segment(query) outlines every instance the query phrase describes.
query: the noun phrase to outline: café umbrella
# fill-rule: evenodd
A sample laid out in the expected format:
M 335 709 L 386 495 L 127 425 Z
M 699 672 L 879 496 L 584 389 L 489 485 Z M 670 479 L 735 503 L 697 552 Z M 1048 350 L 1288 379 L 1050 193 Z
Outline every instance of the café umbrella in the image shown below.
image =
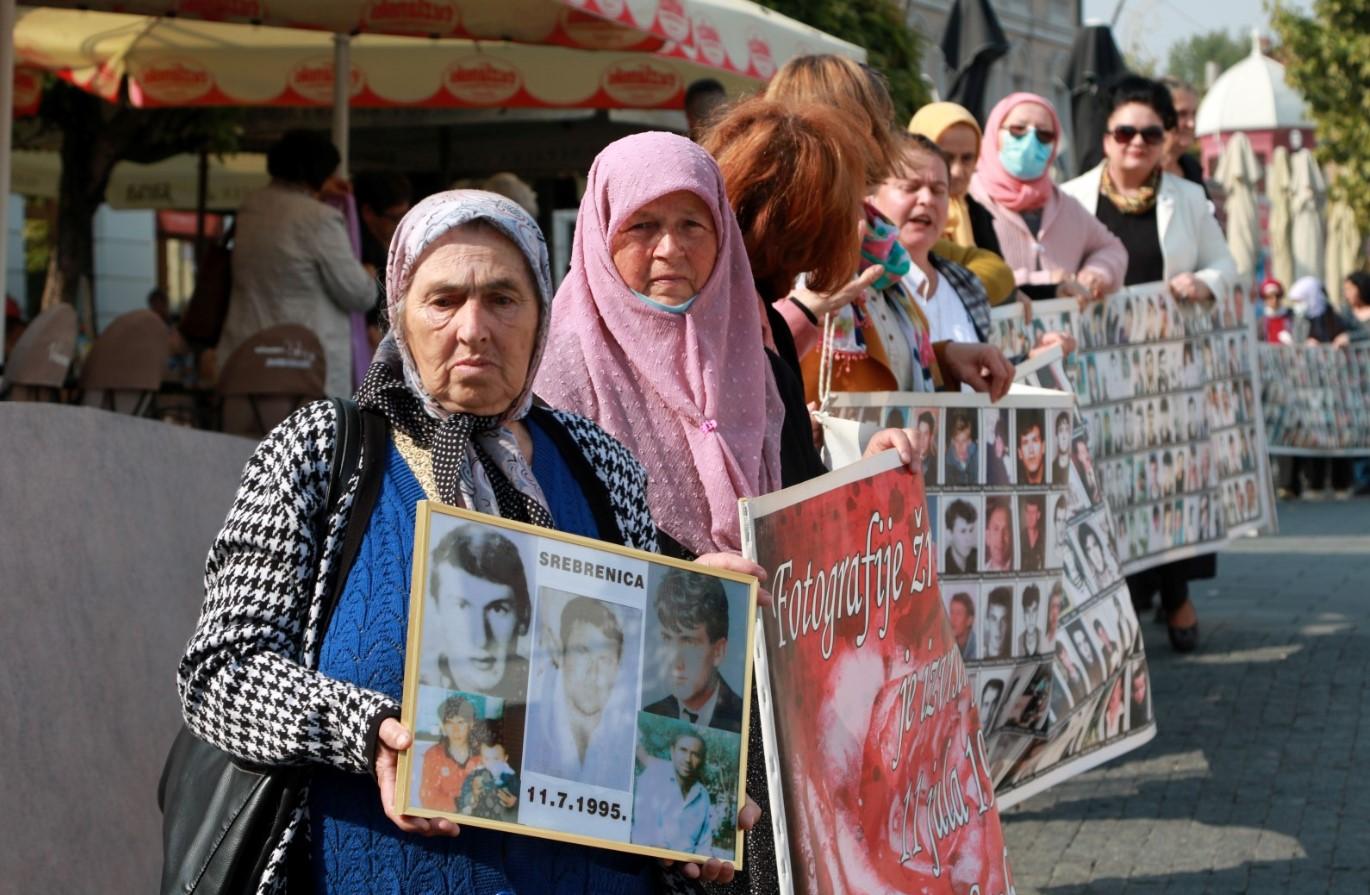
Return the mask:
M 1241 132 L 1229 137 L 1215 172 L 1216 179 L 1222 184 L 1225 195 L 1224 203 L 1227 243 L 1244 286 L 1249 285 L 1254 275 L 1260 248 L 1258 211 L 1255 202 L 1255 189 L 1261 175 L 1260 166 L 1248 138 Z
M 150 165 L 122 161 L 113 168 L 105 195 L 106 200 L 113 209 L 183 210 L 196 209 L 198 201 L 200 158 L 193 154 L 181 154 Z M 206 208 L 218 211 L 234 210 L 246 195 L 270 182 L 263 154 L 243 153 L 223 156 L 209 155 L 206 161 Z M 16 150 L 12 158 L 11 192 L 36 198 L 57 198 L 59 191 L 61 160 L 58 152 Z
M 1269 206 L 1267 225 L 1267 239 L 1269 252 L 1268 275 L 1276 279 L 1287 289 L 1293 282 L 1293 258 L 1290 233 L 1291 205 L 1290 189 L 1291 175 L 1288 149 L 1281 146 L 1274 149 L 1267 167 L 1265 188 Z
M 1305 148 L 1294 154 L 1291 161 L 1291 180 L 1290 191 L 1292 207 L 1291 240 L 1293 259 L 1293 280 L 1312 275 L 1322 280 L 1324 269 L 1324 229 L 1322 217 L 1322 208 L 1326 192 L 1325 182 L 1321 171 L 1311 151 Z
M 219 24 L 314 30 L 341 35 L 386 35 L 518 44 L 601 52 L 652 53 L 745 78 L 765 80 L 790 57 L 816 53 L 836 53 L 864 61 L 865 50 L 747 0 L 524 0 L 334 0 L 64 0 L 44 3 L 59 21 L 86 30 L 70 13 L 120 13 L 192 24 Z
M 1340 304 L 1342 283 L 1349 274 L 1359 269 L 1359 261 L 1362 239 L 1352 206 L 1333 189 L 1333 200 L 1328 205 L 1326 219 L 1325 282 L 1330 296 Z

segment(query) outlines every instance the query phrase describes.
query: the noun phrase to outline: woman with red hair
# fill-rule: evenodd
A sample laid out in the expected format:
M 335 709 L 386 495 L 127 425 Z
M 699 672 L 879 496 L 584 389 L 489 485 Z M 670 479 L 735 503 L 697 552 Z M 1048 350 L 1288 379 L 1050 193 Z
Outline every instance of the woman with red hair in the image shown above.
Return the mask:
M 924 391 L 967 384 L 1000 398 L 1012 382 L 1012 368 L 997 349 L 983 344 L 932 340 L 928 321 L 901 280 L 911 267 L 910 257 L 898 240 L 899 228 L 864 199 L 902 160 L 902 145 L 893 125 L 893 106 L 880 74 L 839 56 L 807 56 L 788 62 L 766 88 L 766 99 L 784 104 L 781 110 L 769 109 L 757 117 L 791 114 L 834 114 L 846 139 L 832 146 L 834 165 L 846 168 L 846 173 L 827 180 L 827 170 L 807 169 L 774 151 L 783 161 L 764 181 L 745 174 L 771 151 L 763 142 L 749 150 L 731 145 L 744 137 L 746 122 L 723 120 L 704 140 L 705 146 L 718 154 L 729 194 L 748 242 L 786 259 L 798 283 L 774 276 L 757 280 L 763 294 L 784 319 L 794 339 L 808 399 L 817 399 L 824 320 L 831 316 L 832 390 L 837 391 Z M 819 218 L 830 233 L 819 256 L 805 255 L 807 235 L 793 222 L 806 217 Z M 817 259 L 840 267 L 845 254 L 846 283 L 834 293 L 832 281 L 815 277 Z

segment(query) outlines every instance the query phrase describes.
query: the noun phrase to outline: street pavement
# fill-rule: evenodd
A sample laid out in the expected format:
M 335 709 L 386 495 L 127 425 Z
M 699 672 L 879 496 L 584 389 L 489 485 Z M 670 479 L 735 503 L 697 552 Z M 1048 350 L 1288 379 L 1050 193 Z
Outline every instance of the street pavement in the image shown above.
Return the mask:
M 1370 498 L 1341 502 L 1280 502 L 1277 536 L 1241 539 L 1220 555 L 1217 579 L 1192 584 L 1203 635 L 1199 651 L 1183 658 L 1171 652 L 1163 626 L 1143 618 L 1159 734 L 1151 743 L 1096 770 L 1072 779 L 1005 812 L 1003 820 L 1018 895 L 1096 893 L 1370 893 L 1370 573 Z

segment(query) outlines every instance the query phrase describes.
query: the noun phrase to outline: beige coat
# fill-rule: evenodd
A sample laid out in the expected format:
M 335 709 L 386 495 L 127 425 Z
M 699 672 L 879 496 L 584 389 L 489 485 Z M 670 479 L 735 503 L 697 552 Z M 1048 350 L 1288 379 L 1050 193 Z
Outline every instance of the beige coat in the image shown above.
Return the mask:
M 237 346 L 262 329 L 286 323 L 301 324 L 315 333 L 323 346 L 326 363 L 326 391 L 329 396 L 347 397 L 353 393 L 350 312 L 369 310 L 377 300 L 378 285 L 354 256 L 341 214 L 299 188 L 275 182 L 247 196 L 236 216 L 232 271 L 232 293 L 217 356 L 220 369 Z

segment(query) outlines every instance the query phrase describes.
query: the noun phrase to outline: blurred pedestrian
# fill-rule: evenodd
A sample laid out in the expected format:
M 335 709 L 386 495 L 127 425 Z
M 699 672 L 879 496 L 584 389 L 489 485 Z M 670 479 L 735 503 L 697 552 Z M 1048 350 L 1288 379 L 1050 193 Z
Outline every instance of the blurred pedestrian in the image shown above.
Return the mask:
M 232 265 L 232 290 L 216 357 L 220 372 L 237 346 L 263 329 L 287 323 L 303 325 L 317 336 L 323 348 L 326 371 L 325 394 L 344 397 L 352 393 L 352 354 L 350 313 L 371 310 L 377 297 L 377 282 L 356 257 L 341 214 L 317 199 L 338 168 L 340 154 L 327 138 L 310 131 L 290 131 L 268 151 L 267 166 L 272 179 L 267 186 L 249 195 L 237 210 Z M 336 181 L 330 188 L 347 189 Z

